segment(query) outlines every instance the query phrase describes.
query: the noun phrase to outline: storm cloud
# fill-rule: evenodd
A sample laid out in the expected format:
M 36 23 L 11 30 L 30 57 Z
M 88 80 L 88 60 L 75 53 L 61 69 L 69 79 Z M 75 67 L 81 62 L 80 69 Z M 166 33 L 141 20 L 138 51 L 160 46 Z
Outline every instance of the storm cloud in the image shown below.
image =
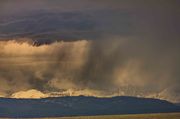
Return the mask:
M 135 2 L 131 0 L 114 0 L 110 1 L 106 0 L 80 0 L 68 2 L 64 0 L 60 1 L 40 0 L 36 2 L 30 1 L 13 0 L 15 1 L 0 1 L 0 92 L 0 96 L 16 98 L 26 96 L 35 98 L 40 97 L 70 95 L 112 96 L 122 95 L 148 97 L 160 98 L 175 102 L 180 102 L 179 94 L 180 90 L 179 86 L 180 82 L 180 57 L 179 36 L 180 26 L 179 21 L 180 19 L 178 1 L 174 0 L 170 1 L 148 1 L 138 0 Z M 22 7 L 18 7 L 20 2 Z
M 179 77 L 179 60 L 180 56 L 178 52 L 180 49 L 178 45 L 179 41 L 177 40 L 172 41 L 164 40 L 163 43 L 157 40 L 142 40 L 119 38 L 120 39 L 115 38 L 110 40 L 96 41 L 81 40 L 70 42 L 58 42 L 48 45 L 34 46 L 28 42 L 6 41 L 2 41 L 0 46 L 1 46 L 1 80 L 1 95 L 5 95 L 7 96 L 19 91 L 34 89 L 47 93 L 52 92 L 65 91 L 70 89 L 75 91 L 84 90 L 91 92 L 92 91 L 98 91 L 103 92 L 102 96 L 115 95 L 147 96 L 160 93 L 165 90 L 179 90 L 177 84 L 180 82 Z M 98 92 L 97 96 L 101 96 Z

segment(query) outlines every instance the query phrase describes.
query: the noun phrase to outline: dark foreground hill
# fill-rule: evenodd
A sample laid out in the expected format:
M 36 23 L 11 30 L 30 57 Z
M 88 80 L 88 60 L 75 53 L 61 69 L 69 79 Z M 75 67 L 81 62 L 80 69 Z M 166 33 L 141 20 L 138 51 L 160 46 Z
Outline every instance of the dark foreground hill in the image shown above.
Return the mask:
M 176 112 L 180 112 L 180 107 L 169 102 L 161 100 L 155 99 L 138 98 L 134 97 L 126 97 L 122 96 L 109 98 L 100 98 L 92 97 L 79 96 L 75 97 L 58 97 L 54 98 L 34 99 L 16 99 L 4 98 L 0 98 L 0 117 L 30 117 L 28 118 L 37 117 L 53 117 L 68 116 L 72 116 L 93 115 L 100 115 L 129 114 L 150 113 L 155 113 Z

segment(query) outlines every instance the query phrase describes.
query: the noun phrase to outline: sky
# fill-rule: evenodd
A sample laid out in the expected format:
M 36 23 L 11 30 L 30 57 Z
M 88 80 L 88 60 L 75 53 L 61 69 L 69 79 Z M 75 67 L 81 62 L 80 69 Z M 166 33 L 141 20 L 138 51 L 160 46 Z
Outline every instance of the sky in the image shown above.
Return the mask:
M 180 46 L 180 34 L 180 9 L 178 0 L 122 0 L 66 0 L 16 0 L 1 0 L 0 3 L 0 91 L 0 97 L 25 98 L 39 98 L 52 96 L 69 95 L 73 96 L 82 95 L 105 97 L 117 96 L 121 95 L 159 98 L 174 102 L 180 102 L 180 90 L 179 86 L 180 82 Z

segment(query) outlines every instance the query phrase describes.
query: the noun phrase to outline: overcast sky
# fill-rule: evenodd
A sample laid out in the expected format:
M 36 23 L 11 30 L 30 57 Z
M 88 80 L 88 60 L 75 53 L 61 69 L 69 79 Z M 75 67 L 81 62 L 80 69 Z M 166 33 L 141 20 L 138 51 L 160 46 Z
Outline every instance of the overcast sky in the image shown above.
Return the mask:
M 141 96 L 146 97 L 152 97 L 158 94 L 162 97 L 171 101 L 180 101 L 180 97 L 177 95 L 180 91 L 179 85 L 180 81 L 180 77 L 179 73 L 180 69 L 180 52 L 179 41 L 180 23 L 180 15 L 179 0 L 102 0 L 1 0 L 0 3 L 0 68 L 0 83 L 4 85 L 0 89 L 0 95 L 9 97 L 17 92 L 35 89 L 43 93 L 70 89 L 77 90 L 88 90 L 91 95 L 116 95 L 121 89 L 121 95 Z M 101 91 L 101 93 L 92 93 L 92 91 Z

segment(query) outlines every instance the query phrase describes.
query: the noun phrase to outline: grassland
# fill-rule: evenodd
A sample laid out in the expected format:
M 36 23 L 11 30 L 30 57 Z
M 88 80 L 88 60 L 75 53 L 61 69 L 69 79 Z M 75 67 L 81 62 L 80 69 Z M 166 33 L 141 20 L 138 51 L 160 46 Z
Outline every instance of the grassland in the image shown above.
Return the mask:
M 180 119 L 180 113 L 160 113 L 158 114 L 138 114 L 122 115 L 112 115 L 96 116 L 85 116 L 69 117 L 62 117 L 46 118 L 32 118 L 35 119 Z M 10 119 L 8 118 L 0 118 L 1 119 Z M 30 118 L 25 118 L 28 119 Z
M 44 118 L 47 119 L 180 119 L 180 113 L 165 113 L 163 114 L 140 114 L 124 115 L 115 115 L 99 116 L 88 116 L 72 117 L 67 117 L 51 118 Z

